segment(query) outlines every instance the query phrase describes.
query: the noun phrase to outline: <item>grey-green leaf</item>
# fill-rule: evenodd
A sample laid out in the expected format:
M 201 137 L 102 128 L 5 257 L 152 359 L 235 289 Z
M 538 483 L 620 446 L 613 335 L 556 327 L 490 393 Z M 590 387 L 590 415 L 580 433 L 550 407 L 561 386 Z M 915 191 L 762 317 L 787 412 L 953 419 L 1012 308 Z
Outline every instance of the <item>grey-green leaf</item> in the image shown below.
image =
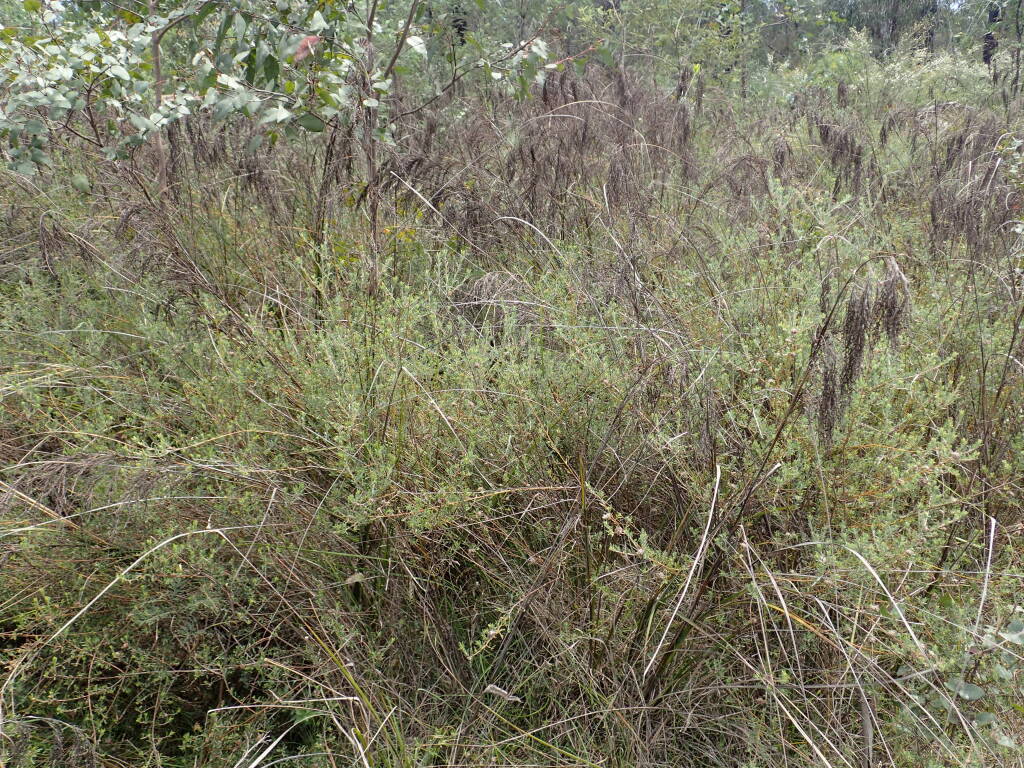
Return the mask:
M 1000 731 L 996 731 L 993 735 L 994 740 L 1001 746 L 1013 749 L 1017 748 L 1017 744 L 1011 737 Z
M 1002 638 L 1007 641 L 1019 645 L 1024 645 L 1024 622 L 1014 618 L 1009 624 L 1005 630 L 999 633 Z
M 981 699 L 985 694 L 985 690 L 981 687 L 977 685 L 969 683 L 964 683 L 957 691 L 958 695 L 962 698 L 968 701 L 976 701 Z

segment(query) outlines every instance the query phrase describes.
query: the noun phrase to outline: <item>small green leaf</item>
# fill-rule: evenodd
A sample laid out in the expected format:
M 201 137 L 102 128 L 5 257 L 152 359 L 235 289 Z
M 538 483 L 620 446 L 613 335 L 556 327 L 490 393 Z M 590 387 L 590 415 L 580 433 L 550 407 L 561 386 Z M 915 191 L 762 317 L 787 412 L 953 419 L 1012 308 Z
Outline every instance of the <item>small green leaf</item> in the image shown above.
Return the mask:
M 91 185 L 89 180 L 85 174 L 81 173 L 76 173 L 71 177 L 70 182 L 73 188 L 82 193 L 88 193 L 91 189 Z
M 968 701 L 977 701 L 984 697 L 985 693 L 984 689 L 974 684 L 966 683 L 959 688 L 957 692 L 960 697 Z
M 607 67 L 612 67 L 615 63 L 614 55 L 608 47 L 602 45 L 595 48 L 595 55 L 602 64 Z
M 41 0 L 24 0 L 22 4 L 24 9 L 29 12 L 38 12 L 41 8 Z
M 979 712 L 974 717 L 974 721 L 976 725 L 988 725 L 997 722 L 997 716 L 991 712 Z
M 146 133 L 154 129 L 155 127 L 151 121 L 140 115 L 134 114 L 130 114 L 128 119 L 132 126 L 141 133 Z
M 421 37 L 413 35 L 406 37 L 406 42 L 415 52 L 424 57 L 427 57 L 427 49 L 425 43 Z
M 274 56 L 269 56 L 264 60 L 263 67 L 264 76 L 272 83 L 276 81 L 280 72 L 280 63 Z
M 311 113 L 305 113 L 296 120 L 297 124 L 308 131 L 317 133 L 323 131 L 326 125 L 322 119 L 316 115 Z
M 292 113 L 282 106 L 277 105 L 265 110 L 260 120 L 261 123 L 273 122 L 278 123 L 283 122 L 292 117 Z
M 198 27 L 206 17 L 210 15 L 217 6 L 217 4 L 212 2 L 202 6 L 192 20 L 192 24 L 194 28 Z
M 224 98 L 216 100 L 213 111 L 213 119 L 218 122 L 224 119 L 230 114 L 236 110 L 236 104 L 233 98 Z
M 1013 749 L 1017 748 L 1017 744 L 1012 738 L 1000 731 L 995 731 L 993 734 L 993 738 L 997 744 L 1004 747 Z
M 309 25 L 309 30 L 314 33 L 320 32 L 329 26 L 320 11 L 316 11 L 313 15 L 312 19 Z
M 242 83 L 237 79 L 225 73 L 220 73 L 217 77 L 217 83 L 225 86 L 233 90 L 239 90 L 243 88 Z
M 1018 619 L 1014 619 L 1009 624 L 1005 630 L 999 633 L 1002 638 L 1007 641 L 1019 645 L 1024 645 L 1024 623 Z

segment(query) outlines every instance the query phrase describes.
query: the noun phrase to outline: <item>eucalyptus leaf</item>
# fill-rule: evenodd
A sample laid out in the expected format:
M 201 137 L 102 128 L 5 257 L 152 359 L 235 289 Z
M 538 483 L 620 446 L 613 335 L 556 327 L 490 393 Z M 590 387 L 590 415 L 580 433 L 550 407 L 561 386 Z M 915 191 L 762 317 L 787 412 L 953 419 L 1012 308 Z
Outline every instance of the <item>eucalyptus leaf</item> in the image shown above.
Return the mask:
M 326 125 L 322 119 L 316 115 L 311 113 L 307 113 L 302 115 L 296 120 L 297 124 L 306 130 L 312 132 L 321 132 L 325 129 Z
M 406 44 L 422 57 L 427 57 L 428 53 L 425 43 L 421 37 L 415 35 L 411 35 L 406 38 Z
M 325 29 L 329 26 L 321 12 L 317 9 L 314 13 L 308 28 L 311 32 L 316 33 Z
M 260 119 L 260 123 L 267 123 L 271 122 L 278 123 L 284 122 L 292 117 L 292 112 L 280 105 L 275 105 L 265 110 Z

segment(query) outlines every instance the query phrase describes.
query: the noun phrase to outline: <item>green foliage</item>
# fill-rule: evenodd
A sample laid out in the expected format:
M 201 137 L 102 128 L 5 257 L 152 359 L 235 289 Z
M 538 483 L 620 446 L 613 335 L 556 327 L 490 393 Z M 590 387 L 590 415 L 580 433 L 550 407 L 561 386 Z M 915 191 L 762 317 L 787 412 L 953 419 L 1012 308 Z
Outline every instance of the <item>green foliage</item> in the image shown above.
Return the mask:
M 409 63 L 410 57 L 448 59 L 444 51 L 430 52 L 423 36 L 438 29 L 421 24 L 424 6 L 419 0 L 387 5 L 367 19 L 342 5 L 278 2 L 268 15 L 260 3 L 223 5 L 213 0 L 174 3 L 165 13 L 142 16 L 104 2 L 62 15 L 46 9 L 41 27 L 30 32 L 15 28 L 0 36 L 0 135 L 9 142 L 12 167 L 25 175 L 50 162 L 48 149 L 51 133 L 71 132 L 103 150 L 109 158 L 126 158 L 128 151 L 194 112 L 209 112 L 217 121 L 239 116 L 253 119 L 260 125 L 321 132 L 327 123 L 353 124 L 361 113 L 383 140 L 390 136 L 393 77 L 400 72 L 412 76 L 433 71 Z M 527 88 L 548 55 L 543 40 L 533 38 L 513 44 L 473 42 L 472 53 L 478 60 L 451 57 L 450 66 L 485 70 L 494 77 Z M 446 84 L 422 77 L 416 87 L 426 100 Z M 133 130 L 123 131 L 125 121 Z

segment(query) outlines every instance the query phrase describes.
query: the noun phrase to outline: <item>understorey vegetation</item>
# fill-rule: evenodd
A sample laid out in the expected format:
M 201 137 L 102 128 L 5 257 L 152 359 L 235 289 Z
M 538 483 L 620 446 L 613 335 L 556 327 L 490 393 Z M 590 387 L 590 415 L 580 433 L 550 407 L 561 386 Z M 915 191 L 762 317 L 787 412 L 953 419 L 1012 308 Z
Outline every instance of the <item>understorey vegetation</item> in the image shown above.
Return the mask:
M 1021 118 L 1020 9 L 1014 3 L 756 2 L 479 3 L 0 2 L 0 381 L 0 766 L 195 768 L 493 766 L 923 767 L 1024 765 L 1024 241 L 1024 122 Z

